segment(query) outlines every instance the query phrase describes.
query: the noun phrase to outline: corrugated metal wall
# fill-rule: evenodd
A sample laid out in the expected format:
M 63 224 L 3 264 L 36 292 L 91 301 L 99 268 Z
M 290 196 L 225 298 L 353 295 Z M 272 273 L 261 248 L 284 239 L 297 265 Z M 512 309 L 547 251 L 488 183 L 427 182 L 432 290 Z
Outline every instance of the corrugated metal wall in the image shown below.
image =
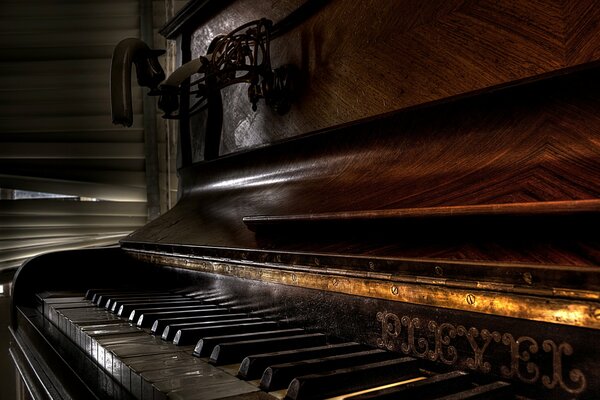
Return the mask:
M 23 259 L 41 251 L 111 243 L 147 221 L 145 158 L 141 89 L 134 84 L 133 95 L 135 115 L 133 128 L 126 129 L 111 125 L 109 91 L 110 58 L 115 44 L 125 37 L 140 37 L 140 5 L 138 0 L 1 0 L 0 12 L 0 188 L 55 193 L 95 199 L 99 201 L 83 201 L 58 199 L 0 200 L 0 269 L 18 265 Z M 160 188 L 160 208 L 163 212 L 174 203 L 173 189 L 176 181 L 169 154 L 173 154 L 173 139 L 167 139 L 163 124 L 158 123 L 157 150 L 161 152 L 159 158 Z M 165 21 L 165 1 L 152 1 L 156 27 Z

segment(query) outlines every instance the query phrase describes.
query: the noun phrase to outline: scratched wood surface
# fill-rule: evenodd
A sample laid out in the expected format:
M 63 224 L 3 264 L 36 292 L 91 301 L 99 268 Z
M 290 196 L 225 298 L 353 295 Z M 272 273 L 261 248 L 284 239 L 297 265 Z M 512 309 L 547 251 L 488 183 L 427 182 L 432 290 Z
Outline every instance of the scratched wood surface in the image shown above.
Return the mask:
M 443 0 L 421 1 L 414 0 L 378 1 L 331 0 L 323 2 L 323 7 L 301 24 L 272 42 L 273 67 L 288 63 L 298 65 L 303 73 L 303 91 L 299 100 L 288 115 L 282 117 L 275 114 L 262 104 L 256 113 L 250 109 L 245 85 L 237 85 L 224 90 L 224 121 L 221 154 L 228 153 L 343 123 L 445 98 L 533 77 L 596 60 L 600 57 L 600 8 L 595 0 L 501 0 Z M 302 0 L 270 1 L 238 0 L 230 4 L 199 27 L 192 37 L 192 57 L 204 55 L 209 42 L 215 35 L 228 32 L 246 21 L 264 17 L 279 21 L 301 4 Z

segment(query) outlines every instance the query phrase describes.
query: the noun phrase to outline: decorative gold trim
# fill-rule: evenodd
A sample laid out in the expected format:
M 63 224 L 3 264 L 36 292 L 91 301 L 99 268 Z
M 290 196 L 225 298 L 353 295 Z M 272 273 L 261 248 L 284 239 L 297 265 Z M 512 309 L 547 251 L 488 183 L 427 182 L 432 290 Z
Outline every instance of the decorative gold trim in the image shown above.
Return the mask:
M 425 282 L 406 282 L 395 280 L 392 275 L 385 278 L 348 276 L 341 273 L 333 274 L 328 271 L 309 270 L 297 268 L 274 268 L 266 266 L 247 265 L 229 262 L 211 261 L 184 256 L 169 255 L 147 251 L 125 251 L 141 261 L 227 276 L 358 296 L 429 306 L 515 318 L 595 329 L 600 329 L 600 303 L 596 302 L 539 296 L 516 293 L 509 293 L 490 290 L 493 286 L 478 285 L 474 288 L 449 287 L 443 283 Z

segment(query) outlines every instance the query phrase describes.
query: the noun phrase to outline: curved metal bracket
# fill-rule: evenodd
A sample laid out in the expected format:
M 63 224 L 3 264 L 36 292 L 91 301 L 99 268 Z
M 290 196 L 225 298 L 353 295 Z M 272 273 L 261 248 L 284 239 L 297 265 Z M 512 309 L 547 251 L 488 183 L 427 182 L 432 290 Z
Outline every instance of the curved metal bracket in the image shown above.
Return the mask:
M 131 74 L 132 64 L 135 64 L 137 79 L 139 85 L 151 88 L 156 88 L 165 78 L 165 74 L 158 60 L 158 56 L 164 54 L 165 50 L 154 50 L 149 48 L 143 41 L 133 38 L 127 38 L 118 43 L 113 52 L 111 68 L 111 105 L 112 119 L 114 124 L 119 124 L 130 127 L 133 122 L 133 116 L 131 94 Z
M 297 68 L 289 64 L 272 71 L 270 57 L 270 41 L 272 22 L 266 18 L 242 25 L 227 35 L 216 37 L 209 46 L 208 54 L 188 62 L 177 69 L 155 90 L 149 94 L 160 96 L 158 106 L 165 113 L 164 118 L 178 119 L 182 116 L 177 111 L 192 115 L 207 108 L 211 94 L 225 87 L 240 83 L 249 83 L 248 98 L 256 112 L 258 100 L 262 99 L 279 114 L 284 114 L 289 110 L 296 95 Z M 183 83 L 197 73 L 202 75 L 190 83 L 190 94 L 195 95 L 198 100 L 186 111 L 179 110 Z

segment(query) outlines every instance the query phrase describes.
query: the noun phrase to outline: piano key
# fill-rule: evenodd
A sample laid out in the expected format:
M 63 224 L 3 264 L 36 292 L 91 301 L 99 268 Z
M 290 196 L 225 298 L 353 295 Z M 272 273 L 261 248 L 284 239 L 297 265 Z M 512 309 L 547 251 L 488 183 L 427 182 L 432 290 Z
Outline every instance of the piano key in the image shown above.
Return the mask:
M 213 391 L 222 391 L 227 388 L 228 396 L 226 397 L 252 392 L 258 392 L 258 388 L 243 381 L 239 380 L 224 372 L 220 371 L 209 375 L 199 376 L 175 376 L 153 382 L 155 393 L 167 393 L 169 398 L 173 398 L 173 392 L 181 394 L 184 390 L 189 393 L 199 393 L 210 398 L 214 395 Z M 190 398 L 197 398 L 193 396 Z
M 220 336 L 208 337 L 201 338 L 196 345 L 193 355 L 197 357 L 206 357 L 210 356 L 215 346 L 219 344 L 242 341 L 245 340 L 252 340 L 266 338 L 289 336 L 292 335 L 305 333 L 304 329 L 296 328 L 286 329 L 239 334 Z
M 418 376 L 419 360 L 408 357 L 396 359 L 324 372 L 297 377 L 293 379 L 288 388 L 286 398 L 291 400 L 322 399 L 366 389 L 370 387 L 375 387 Z
M 263 390 L 268 391 L 278 390 L 287 387 L 294 378 L 300 376 L 315 373 L 330 371 L 341 368 L 348 368 L 359 365 L 370 364 L 389 360 L 393 358 L 398 358 L 396 354 L 379 349 L 372 349 L 346 354 L 336 355 L 273 365 L 267 368 L 264 372 L 260 382 L 260 386 Z
M 209 377 L 214 375 L 221 376 L 220 382 L 226 374 L 228 382 L 236 379 L 205 362 L 191 356 L 190 354 L 182 352 L 126 357 L 122 359 L 123 365 L 121 381 L 125 384 L 130 387 L 131 391 L 138 398 L 146 398 L 149 388 L 153 388 L 155 383 L 159 381 L 171 380 L 171 388 L 180 386 L 177 382 L 178 378 L 196 378 Z M 163 389 L 158 389 L 153 395 L 161 395 L 165 389 L 163 384 Z
M 39 301 L 44 301 L 45 299 L 73 297 L 77 297 L 85 299 L 85 292 L 77 290 L 75 291 L 47 291 L 39 292 L 35 294 L 35 298 Z
M 177 348 L 177 350 L 173 353 L 145 355 L 130 357 L 123 360 L 129 367 L 134 369 L 139 372 L 157 369 L 174 368 L 191 365 L 207 366 L 205 367 L 213 371 L 214 367 L 207 363 L 195 357 L 188 353 Z
M 100 296 L 105 295 L 115 295 L 124 293 L 125 294 L 137 293 L 140 294 L 145 293 L 146 295 L 150 295 L 157 292 L 155 291 L 139 289 L 116 289 L 91 289 L 86 292 L 85 298 L 95 303 L 97 302 Z
M 95 325 L 80 327 L 80 331 L 92 337 L 107 336 L 129 334 L 133 333 L 138 334 L 145 334 L 145 332 L 136 327 L 132 326 L 129 324 L 118 325 L 114 324 L 107 325 Z
M 118 320 L 118 318 L 111 314 L 104 312 L 98 313 L 93 310 L 86 310 L 85 312 L 75 309 L 64 309 L 62 310 L 56 310 L 57 321 L 57 325 L 60 330 L 75 341 L 74 336 L 76 336 L 76 327 L 80 324 L 89 322 L 98 323 L 102 323 L 113 320 Z M 122 323 L 122 320 L 118 321 Z
M 215 346 L 211 354 L 209 362 L 215 365 L 222 365 L 241 362 L 247 355 L 263 353 L 270 350 L 287 350 L 305 347 L 312 347 L 326 344 L 326 335 L 319 333 L 259 339 L 227 343 L 222 343 Z
M 61 292 L 59 295 L 59 292 L 45 292 L 42 294 L 36 294 L 35 299 L 36 299 L 37 307 L 36 305 L 37 310 L 46 315 L 49 307 L 55 304 L 70 303 L 78 303 L 82 301 L 86 301 L 85 298 L 77 294 L 66 292 Z
M 139 316 L 136 323 L 137 327 L 149 328 L 160 325 L 155 321 L 162 320 L 175 320 L 173 323 L 195 322 L 224 320 L 227 319 L 248 317 L 248 314 L 244 314 L 240 313 L 236 314 L 215 314 L 223 316 L 220 318 L 213 315 L 207 315 L 202 313 L 203 310 L 198 311 L 194 310 L 172 311 L 148 312 L 145 309 Z M 222 309 L 221 313 L 226 313 L 228 309 Z M 166 325 L 170 323 L 163 324 L 163 330 Z M 155 329 L 152 333 L 157 334 Z M 183 318 L 178 321 L 176 319 L 178 318 Z M 195 321 L 189 320 L 191 319 L 195 319 Z
M 118 308 L 117 315 L 125 317 L 130 315 L 133 310 L 141 309 L 160 308 L 166 307 L 187 306 L 197 305 L 201 308 L 208 308 L 215 307 L 214 305 L 210 305 L 204 304 L 201 301 L 185 299 L 172 299 L 174 300 L 155 301 L 157 300 L 146 302 L 137 302 L 131 303 L 127 302 L 123 303 L 116 302 L 115 304 Z
M 156 313 L 183 312 L 187 311 L 200 312 L 208 310 L 213 310 L 217 308 L 215 305 L 208 305 L 205 304 L 201 305 L 186 305 L 163 307 L 138 309 L 132 310 L 129 316 L 129 321 L 138 321 L 142 314 L 149 313 L 147 314 Z M 221 308 L 222 312 L 228 309 Z M 152 322 L 154 321 L 150 319 Z
M 216 326 L 181 329 L 177 331 L 172 342 L 179 346 L 195 344 L 204 336 L 216 336 L 237 333 L 245 333 L 270 330 L 277 327 L 277 323 L 273 321 L 251 323 L 231 325 L 222 325 Z
M 195 366 L 197 370 L 202 371 L 206 374 L 210 374 L 215 368 L 193 357 L 189 353 L 183 352 L 167 353 L 136 356 L 124 358 L 120 360 L 122 364 L 120 380 L 125 387 L 129 387 L 134 386 L 134 390 L 141 392 L 142 385 L 142 373 L 148 371 Z
M 91 304 L 90 302 L 83 297 L 79 296 L 65 296 L 63 297 L 49 297 L 42 299 L 42 303 L 49 305 L 58 305 L 72 303 L 81 303 L 83 302 Z
M 100 297 L 101 300 L 104 297 L 105 303 L 105 307 L 110 301 L 110 307 L 111 311 L 118 311 L 118 309 L 122 304 L 131 303 L 148 303 L 165 301 L 176 300 L 195 300 L 195 299 L 179 295 L 175 295 L 168 293 L 149 294 L 145 293 L 146 294 L 126 295 L 113 295 Z
M 104 307 L 109 299 L 118 297 L 119 298 L 144 297 L 147 298 L 151 297 L 169 295 L 173 295 L 168 292 L 153 292 L 141 291 L 137 291 L 108 291 L 94 294 L 94 295 L 90 301 L 100 307 Z
M 61 314 L 63 317 L 82 322 L 89 321 L 106 319 L 104 320 L 119 320 L 119 318 L 113 314 L 101 309 L 61 309 L 56 311 Z
M 172 387 L 163 387 L 159 389 L 156 387 L 156 383 L 162 381 L 213 376 L 220 376 L 222 381 L 225 374 L 221 371 L 209 368 L 208 364 L 200 362 L 195 364 L 185 363 L 185 365 L 181 365 L 159 368 L 152 367 L 143 371 L 138 371 L 140 379 L 142 395 L 142 399 L 148 398 L 152 399 L 165 394 Z M 228 375 L 227 381 L 232 381 Z M 137 382 L 137 376 L 133 381 Z
M 206 368 L 206 362 L 204 366 L 196 365 L 191 365 L 176 367 L 158 369 L 154 369 L 149 371 L 141 372 L 142 394 L 143 399 L 148 398 L 152 399 L 156 392 L 162 393 L 170 391 L 181 386 L 177 383 L 171 382 L 169 388 L 164 384 L 157 385 L 157 383 L 167 381 L 175 381 L 184 380 L 190 378 L 195 378 L 211 376 L 218 377 L 220 383 L 224 381 L 231 382 L 237 381 L 232 376 L 221 371 L 217 371 Z M 156 389 L 158 385 L 161 389 Z
M 59 318 L 58 311 L 68 309 L 76 309 L 95 310 L 96 307 L 92 304 L 78 303 L 62 303 L 50 305 L 44 304 L 44 315 L 52 321 L 57 321 Z
M 84 297 L 89 300 L 93 301 L 93 297 L 99 293 L 109 291 L 114 291 L 117 289 L 113 288 L 90 288 L 86 290 Z
M 276 352 L 272 352 L 247 356 L 241 363 L 237 376 L 242 379 L 249 380 L 257 379 L 261 377 L 265 369 L 272 365 L 291 362 L 308 359 L 350 353 L 365 350 L 365 346 L 354 342 L 348 342 L 344 343 L 334 344 L 329 345 Z M 198 343 L 194 353 L 202 341 L 207 339 L 205 338 Z
M 175 336 L 179 330 L 183 329 L 198 328 L 205 328 L 217 326 L 235 325 L 256 322 L 264 322 L 264 320 L 260 318 L 253 318 L 241 317 L 237 318 L 215 321 L 206 321 L 198 322 L 180 323 L 170 324 L 166 326 L 161 337 L 164 340 L 170 341 L 174 340 Z
M 499 381 L 483 385 L 467 390 L 461 392 L 436 398 L 431 400 L 505 400 L 514 399 L 513 387 L 510 383 Z
M 224 295 L 219 293 L 211 295 L 207 296 L 205 296 L 201 295 L 196 297 L 202 298 L 204 301 L 213 302 L 222 302 L 230 300 L 234 297 L 230 295 Z
M 472 377 L 466 373 L 461 371 L 453 371 L 451 372 L 434 375 L 426 379 L 401 385 L 386 388 L 372 391 L 362 394 L 352 395 L 346 399 L 350 400 L 388 400 L 400 398 L 407 398 L 430 399 L 434 397 L 467 389 L 472 388 Z
M 95 315 L 91 314 L 87 315 L 73 315 L 67 316 L 63 314 L 58 314 L 62 316 L 61 320 L 60 318 L 59 328 L 66 334 L 73 337 L 72 333 L 77 331 L 77 327 L 83 324 L 92 324 L 109 323 L 112 321 L 119 322 L 123 322 L 123 320 L 116 319 L 110 319 L 111 316 L 103 315 Z
M 185 311 L 183 312 L 177 312 L 163 313 L 158 319 L 154 320 L 150 331 L 155 334 L 162 333 L 167 325 L 179 323 L 211 321 L 218 321 L 233 318 L 249 316 L 248 314 L 242 313 L 226 313 L 227 309 L 218 309 L 223 310 L 223 314 L 209 315 L 203 314 L 202 311 L 197 313 Z M 140 318 L 146 319 L 145 314 L 141 314 Z
M 100 296 L 98 301 L 97 306 L 112 310 L 114 304 L 118 301 L 135 301 L 156 300 L 179 299 L 185 299 L 185 297 L 179 295 L 165 294 L 157 294 L 150 296 L 146 293 L 142 294 L 126 296 L 118 295 L 119 296 L 106 295 Z
M 168 395 L 168 400 L 215 400 L 219 399 L 252 400 L 260 400 L 265 398 L 261 394 L 256 387 L 242 381 L 236 381 L 238 382 L 223 383 L 204 388 L 204 390 L 198 390 L 193 386 L 188 386 L 172 390 Z
M 85 330 L 91 330 L 99 328 L 107 328 L 113 325 L 127 327 L 131 325 L 121 320 L 116 321 L 112 321 L 109 323 L 100 323 L 94 322 L 90 323 L 78 324 L 74 327 L 76 339 L 75 342 L 78 343 L 79 347 L 85 351 L 89 354 L 91 354 L 91 339 L 90 335 Z
M 179 347 L 179 348 L 172 344 L 160 340 L 148 334 L 144 334 L 143 336 L 135 337 L 124 337 L 119 339 L 107 338 L 101 338 L 97 339 L 98 345 L 111 351 L 122 358 L 143 355 L 159 354 L 163 353 L 174 352 L 185 350 L 185 348 Z
M 101 367 L 109 371 L 111 367 L 107 362 L 107 350 L 109 346 L 127 344 L 135 343 L 138 344 L 155 344 L 155 342 L 148 340 L 148 335 L 142 332 L 136 335 L 131 333 L 119 335 L 101 336 L 93 336 L 89 335 L 91 342 L 91 348 L 92 350 L 91 355 L 94 360 L 96 360 Z M 112 357 L 112 354 L 108 354 L 108 358 Z

